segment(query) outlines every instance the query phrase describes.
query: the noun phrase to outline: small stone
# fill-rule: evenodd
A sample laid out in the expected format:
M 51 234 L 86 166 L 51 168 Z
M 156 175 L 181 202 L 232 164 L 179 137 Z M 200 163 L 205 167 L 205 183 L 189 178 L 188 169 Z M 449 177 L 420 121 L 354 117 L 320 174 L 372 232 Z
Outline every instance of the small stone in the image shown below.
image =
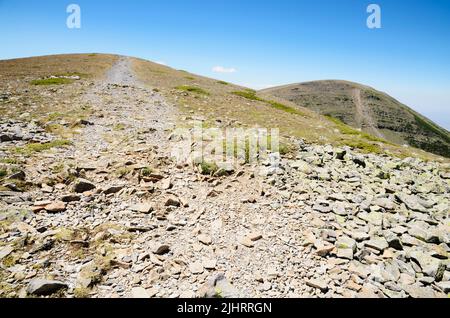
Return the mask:
M 72 202 L 76 202 L 81 200 L 81 199 L 80 195 L 74 194 L 68 194 L 63 196 L 59 199 L 63 202 L 67 203 Z
M 386 240 L 386 239 L 379 237 L 381 238 L 375 238 L 365 242 L 365 246 L 372 248 L 381 252 L 385 249 L 389 247 L 388 243 Z
M 384 236 L 389 246 L 389 247 L 393 248 L 397 250 L 403 250 L 403 246 L 401 241 L 399 237 L 393 233 L 386 233 Z
M 25 173 L 24 171 L 21 171 L 17 172 L 13 174 L 8 177 L 9 180 L 18 180 L 25 181 L 26 177 Z
M 336 255 L 340 258 L 352 260 L 353 258 L 353 250 L 349 248 L 343 248 L 345 249 L 339 248 L 338 249 Z
M 152 212 L 153 210 L 153 205 L 150 203 L 138 203 L 130 207 L 130 210 L 136 212 L 147 214 Z
M 230 284 L 223 273 L 219 273 L 219 274 L 212 277 L 206 282 L 204 286 L 201 287 L 198 293 L 198 297 L 203 298 L 239 298 L 240 296 L 238 291 L 235 287 Z
M 157 255 L 162 255 L 167 254 L 170 250 L 170 249 L 169 245 L 156 245 L 152 250 L 153 253 Z
M 189 270 L 190 270 L 192 274 L 199 274 L 203 273 L 204 269 L 203 265 L 199 262 L 194 262 L 189 265 Z
M 414 251 L 410 253 L 411 259 L 415 261 L 420 267 L 423 273 L 428 276 L 433 277 L 438 282 L 442 280 L 446 267 L 443 262 L 426 254 L 419 251 Z
M 316 254 L 322 257 L 324 257 L 328 255 L 329 253 L 335 249 L 335 246 L 330 244 L 326 245 L 318 245 L 317 247 Z
M 257 232 L 252 232 L 247 235 L 247 237 L 252 241 L 257 241 L 261 239 L 263 238 L 261 237 L 263 237 L 261 233 Z
M 84 179 L 78 179 L 75 184 L 74 187 L 74 192 L 79 193 L 90 191 L 96 188 L 96 187 L 91 181 Z
M 53 187 L 50 186 L 46 184 L 42 184 L 41 186 L 42 190 L 42 192 L 47 193 L 52 193 L 53 191 Z
M 62 212 L 66 210 L 66 205 L 64 202 L 60 201 L 56 201 L 50 204 L 45 206 L 45 209 L 47 212 L 54 213 Z
M 395 194 L 396 199 L 405 204 L 408 209 L 419 212 L 424 213 L 428 213 L 427 209 L 422 206 L 417 197 L 405 194 L 406 193 L 400 192 Z
M 239 239 L 239 243 L 245 246 L 245 247 L 252 248 L 254 245 L 253 241 L 248 237 L 243 237 Z
M 164 190 L 168 190 L 173 187 L 172 186 L 171 179 L 169 178 L 165 178 L 167 179 L 163 179 L 160 183 L 160 189 Z
M 15 249 L 11 246 L 5 246 L 0 249 L 0 260 L 1 260 L 11 254 L 14 250 Z
M 50 295 L 64 288 L 65 288 L 69 287 L 65 283 L 58 281 L 41 279 L 37 278 L 38 279 L 33 279 L 29 284 L 27 288 L 27 293 L 31 295 L 35 295 L 40 296 Z
M 353 231 L 348 233 L 349 236 L 358 242 L 361 242 L 370 239 L 370 235 L 367 233 L 365 232 Z
M 198 237 L 199 242 L 200 242 L 206 245 L 210 245 L 212 242 L 212 240 L 210 236 L 205 234 L 200 234 Z
M 344 216 L 348 215 L 348 212 L 346 211 L 345 204 L 342 202 L 335 202 L 332 206 L 333 213 L 338 214 L 336 215 Z
M 203 266 L 205 269 L 212 270 L 216 268 L 217 264 L 217 260 L 213 259 L 205 259 L 203 262 Z
M 131 293 L 131 298 L 142 299 L 146 299 L 151 297 L 145 288 L 141 287 L 134 287 L 136 288 L 132 288 Z
M 450 294 L 450 281 L 444 281 L 437 283 L 437 285 L 443 292 L 448 294 L 449 292 Z
M 102 192 L 106 195 L 107 195 L 116 193 L 120 191 L 124 188 L 124 186 L 118 185 L 116 186 L 111 186 L 107 188 Z
M 307 286 L 313 287 L 314 288 L 319 289 L 323 292 L 327 292 L 328 290 L 328 285 L 324 280 L 318 279 L 311 279 L 306 282 Z
M 167 206 L 180 207 L 181 206 L 181 202 L 176 197 L 172 196 L 168 198 L 165 203 L 165 206 Z

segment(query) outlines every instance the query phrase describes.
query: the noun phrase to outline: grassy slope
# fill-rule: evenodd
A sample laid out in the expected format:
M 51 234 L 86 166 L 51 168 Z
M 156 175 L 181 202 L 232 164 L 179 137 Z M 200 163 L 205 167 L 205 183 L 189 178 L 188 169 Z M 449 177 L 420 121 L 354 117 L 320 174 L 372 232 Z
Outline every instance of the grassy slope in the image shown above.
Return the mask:
M 387 94 L 378 91 L 370 87 L 355 83 L 344 81 L 334 81 L 329 80 L 287 85 L 264 90 L 260 93 L 275 95 L 292 101 L 298 105 L 302 105 L 322 114 L 327 114 L 357 128 L 363 128 L 366 132 L 370 132 L 369 128 L 361 127 L 357 121 L 356 110 L 352 95 L 352 91 L 356 89 L 360 91 L 362 100 L 369 110 L 373 122 L 377 125 L 378 129 L 389 141 L 399 144 L 409 144 L 434 153 L 450 157 L 450 135 L 448 131 L 438 126 L 428 119 L 402 104 Z
M 181 112 L 180 125 L 183 125 L 183 117 L 201 116 L 211 125 L 217 120 L 232 126 L 261 127 L 280 128 L 281 134 L 286 137 L 292 136 L 303 138 L 309 142 L 324 143 L 330 143 L 336 145 L 347 145 L 361 149 L 362 151 L 380 153 L 386 152 L 400 157 L 413 156 L 425 159 L 444 159 L 418 149 L 401 147 L 351 128 L 339 121 L 333 121 L 308 109 L 264 91 L 256 92 L 246 88 L 185 72 L 143 60 L 135 59 L 134 64 L 135 71 L 139 78 L 150 86 L 158 90 L 171 101 L 179 106 Z
M 118 58 L 112 55 L 92 54 L 70 54 L 7 60 L 0 61 L 0 94 L 9 94 L 8 100 L 0 102 L 0 115 L 9 118 L 16 118 L 24 114 L 30 114 L 25 118 L 45 121 L 65 119 L 66 115 L 81 117 L 89 105 L 80 105 L 72 102 L 87 90 L 89 83 L 98 78 L 102 77 Z M 74 75 L 80 76 L 81 80 L 57 79 L 47 80 L 46 78 L 52 76 L 67 76 Z
M 353 129 L 339 122 L 334 122 L 308 109 L 269 94 L 255 92 L 246 88 L 177 70 L 161 65 L 138 59 L 134 59 L 133 67 L 139 78 L 153 88 L 157 89 L 169 100 L 178 106 L 181 114 L 179 124 L 184 125 L 184 117 L 203 117 L 206 121 L 206 125 L 216 125 L 218 119 L 222 126 L 280 128 L 282 136 L 291 136 L 303 138 L 310 142 L 323 143 L 331 143 L 335 145 L 350 145 L 371 152 L 387 152 L 400 156 L 417 156 L 426 159 L 436 159 L 437 157 L 413 148 L 407 149 L 384 142 Z M 89 105 L 80 105 L 73 101 L 88 89 L 92 81 L 103 76 L 110 66 L 117 60 L 118 56 L 97 54 L 80 54 L 78 55 L 62 55 L 0 61 L 0 93 L 9 92 L 12 97 L 7 101 L 0 102 L 0 114 L 5 118 L 17 117 L 25 112 L 29 112 L 32 119 L 37 119 L 45 124 L 57 120 L 74 121 L 89 114 Z M 82 74 L 81 80 L 61 85 L 34 85 L 30 82 L 54 75 L 65 75 L 68 74 Z M 65 138 L 63 129 L 57 125 L 46 125 Z

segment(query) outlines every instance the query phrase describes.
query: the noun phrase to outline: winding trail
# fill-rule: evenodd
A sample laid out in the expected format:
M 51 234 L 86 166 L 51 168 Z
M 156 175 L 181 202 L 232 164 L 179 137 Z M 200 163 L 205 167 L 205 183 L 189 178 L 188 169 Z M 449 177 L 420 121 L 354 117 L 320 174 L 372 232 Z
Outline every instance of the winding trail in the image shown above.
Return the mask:
M 77 156 L 92 161 L 109 155 L 113 157 L 144 147 L 158 147 L 162 142 L 167 140 L 168 131 L 172 128 L 176 113 L 175 107 L 166 102 L 162 96 L 147 87 L 137 79 L 132 70 L 132 62 L 130 58 L 123 57 L 107 72 L 105 79 L 95 83 L 88 93 L 83 96 L 81 102 L 89 106 L 93 115 L 88 119 L 92 124 L 85 127 L 80 135 L 74 139 Z M 160 149 L 164 155 L 168 155 L 169 149 Z
M 361 97 L 361 89 L 352 89 L 352 96 L 356 109 L 355 119 L 358 126 L 362 129 L 368 129 L 370 133 L 371 133 L 380 138 L 384 138 L 384 135 L 378 130 L 376 125 L 368 108 L 362 100 Z

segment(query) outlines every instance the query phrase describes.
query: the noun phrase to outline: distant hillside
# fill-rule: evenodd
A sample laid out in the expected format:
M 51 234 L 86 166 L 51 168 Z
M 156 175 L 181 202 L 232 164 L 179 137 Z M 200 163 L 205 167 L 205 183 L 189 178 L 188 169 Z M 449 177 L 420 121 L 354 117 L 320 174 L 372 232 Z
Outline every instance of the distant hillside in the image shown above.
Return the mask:
M 450 135 L 448 131 L 386 94 L 364 85 L 343 81 L 327 80 L 302 83 L 272 88 L 261 91 L 261 93 L 269 94 L 292 102 L 299 106 L 305 107 L 324 115 L 331 116 L 332 120 L 339 121 L 380 138 L 399 144 L 406 144 L 450 158 Z

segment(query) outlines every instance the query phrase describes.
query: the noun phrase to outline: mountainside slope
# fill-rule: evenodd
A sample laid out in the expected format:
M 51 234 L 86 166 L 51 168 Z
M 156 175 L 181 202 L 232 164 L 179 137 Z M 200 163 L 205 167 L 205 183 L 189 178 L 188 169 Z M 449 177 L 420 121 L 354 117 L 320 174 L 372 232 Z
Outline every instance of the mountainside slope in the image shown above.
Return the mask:
M 260 92 L 270 94 L 290 101 L 299 106 L 308 108 L 323 115 L 327 115 L 339 120 L 352 127 L 360 129 L 370 134 L 398 144 L 407 144 L 443 156 L 450 157 L 450 135 L 448 131 L 389 96 L 370 87 L 355 83 L 343 81 L 325 80 L 275 87 Z
M 0 297 L 78 297 L 82 298 L 221 297 L 446 297 L 450 277 L 448 208 L 450 204 L 450 161 L 415 149 L 392 145 L 377 137 L 362 133 L 294 104 L 227 83 L 194 75 L 142 60 L 121 56 L 85 54 L 0 61 Z M 279 156 L 264 150 L 256 161 L 236 160 L 231 166 L 201 158 L 191 145 L 212 142 L 207 130 L 194 142 L 175 133 L 177 127 L 191 127 L 193 121 L 201 118 L 205 127 L 281 127 L 289 148 Z M 184 143 L 188 145 L 189 161 L 179 162 L 172 151 Z

